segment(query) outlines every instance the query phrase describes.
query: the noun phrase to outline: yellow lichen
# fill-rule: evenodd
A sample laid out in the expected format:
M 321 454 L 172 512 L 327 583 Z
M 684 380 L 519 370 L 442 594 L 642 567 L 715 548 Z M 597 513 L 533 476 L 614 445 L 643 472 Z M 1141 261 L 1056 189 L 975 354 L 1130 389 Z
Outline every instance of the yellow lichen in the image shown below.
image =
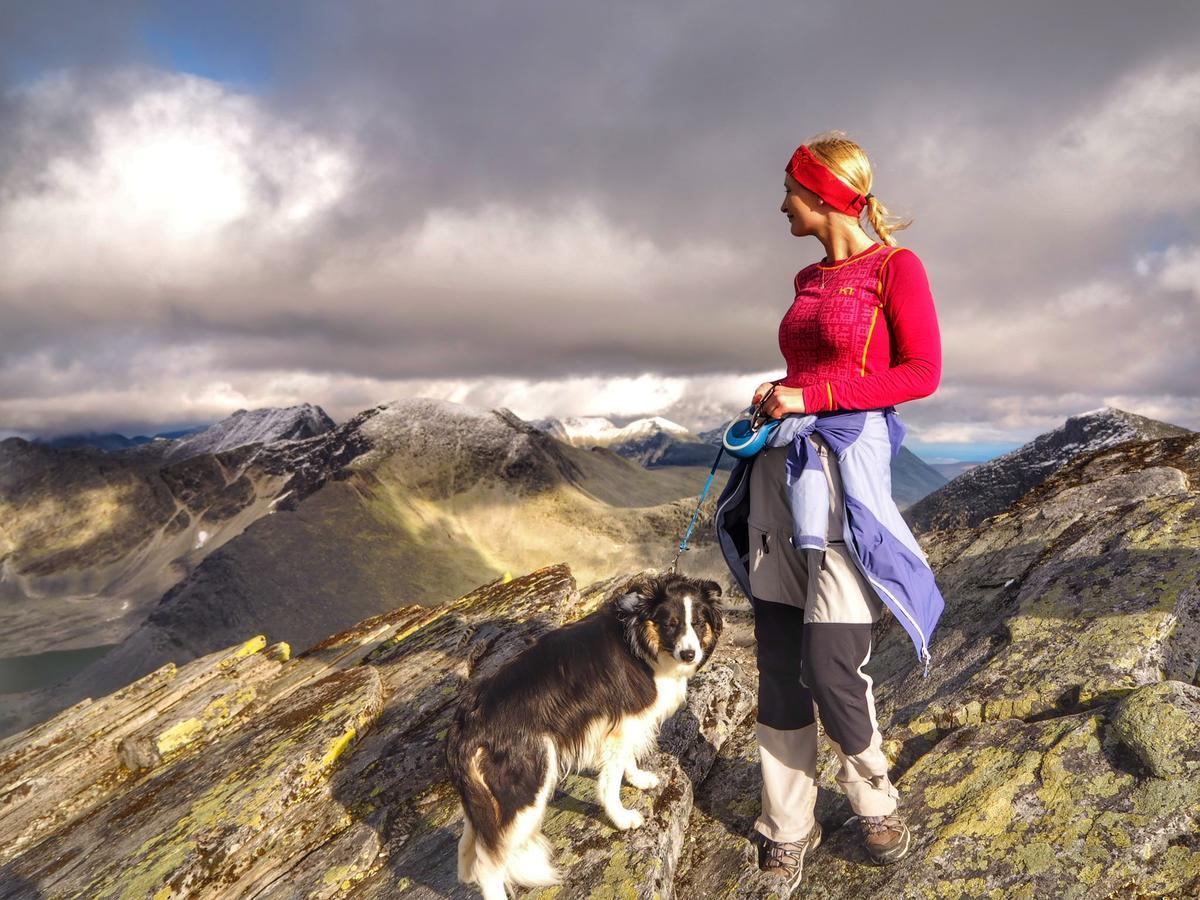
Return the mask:
M 203 731 L 203 725 L 198 718 L 188 718 L 170 727 L 160 734 L 155 743 L 157 749 L 161 756 L 165 757 L 196 739 Z
M 331 743 L 329 749 L 321 761 L 321 768 L 329 768 L 340 756 L 357 735 L 357 731 L 353 724 L 347 726 L 346 730 Z

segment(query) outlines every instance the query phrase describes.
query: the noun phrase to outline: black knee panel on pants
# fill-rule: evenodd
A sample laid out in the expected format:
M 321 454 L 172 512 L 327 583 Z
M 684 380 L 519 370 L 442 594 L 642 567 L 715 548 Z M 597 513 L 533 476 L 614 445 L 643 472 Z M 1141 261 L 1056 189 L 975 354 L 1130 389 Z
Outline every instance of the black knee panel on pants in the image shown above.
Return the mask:
M 861 752 L 869 745 L 873 730 L 866 694 L 867 683 L 858 669 L 871 647 L 872 625 L 868 623 L 836 623 L 810 622 L 804 628 L 801 644 L 801 678 L 815 699 L 827 735 L 841 747 L 843 753 L 851 755 Z
M 752 597 L 758 669 L 758 722 L 778 730 L 793 730 L 809 726 L 815 722 L 812 693 L 801 683 L 801 651 L 803 630 L 803 609 Z

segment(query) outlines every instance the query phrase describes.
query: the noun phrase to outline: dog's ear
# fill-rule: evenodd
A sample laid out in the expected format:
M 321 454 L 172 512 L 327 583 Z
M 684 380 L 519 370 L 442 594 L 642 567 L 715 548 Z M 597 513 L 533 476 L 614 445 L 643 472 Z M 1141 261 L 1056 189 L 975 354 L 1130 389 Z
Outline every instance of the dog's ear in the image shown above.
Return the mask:
M 647 606 L 645 599 L 636 592 L 632 591 L 620 596 L 616 602 L 616 607 L 619 613 L 624 616 L 635 616 L 644 612 Z
M 623 595 L 617 599 L 617 610 L 624 615 L 637 615 L 645 612 L 653 598 L 656 584 L 654 576 L 642 573 L 629 580 L 623 588 Z
M 722 596 L 722 588 L 718 582 L 711 580 L 703 580 L 698 583 L 698 586 L 709 602 L 719 605 L 719 600 Z

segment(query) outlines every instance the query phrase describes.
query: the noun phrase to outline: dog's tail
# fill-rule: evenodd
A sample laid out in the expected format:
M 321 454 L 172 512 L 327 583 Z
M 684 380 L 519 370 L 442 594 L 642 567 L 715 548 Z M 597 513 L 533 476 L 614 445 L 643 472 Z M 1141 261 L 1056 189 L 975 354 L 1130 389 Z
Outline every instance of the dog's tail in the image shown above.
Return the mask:
M 498 799 L 485 780 L 481 766 L 483 756 L 488 753 L 488 747 L 477 739 L 469 710 L 461 706 L 447 732 L 446 745 L 446 763 L 451 782 L 461 798 L 465 817 L 469 826 L 464 832 L 464 843 L 483 842 L 484 846 L 493 849 L 499 847 L 502 815 Z M 460 870 L 464 854 L 473 858 L 474 853 L 466 854 L 463 847 L 464 853 L 460 855 Z M 473 867 L 469 858 L 466 862 L 469 871 Z
M 446 736 L 446 766 L 450 773 L 450 780 L 462 801 L 462 810 L 474 828 L 475 838 L 482 841 L 486 847 L 498 847 L 500 840 L 500 803 L 484 778 L 481 764 L 487 754 L 486 746 L 472 740 L 463 740 L 456 727 L 452 724 Z
M 547 736 L 532 746 L 507 746 L 494 748 L 480 740 L 479 732 L 470 727 L 470 712 L 460 709 L 447 734 L 446 761 L 451 780 L 462 800 L 465 822 L 458 855 L 459 879 L 465 883 L 477 882 L 486 897 L 502 897 L 505 882 L 533 886 L 559 883 L 560 876 L 550 860 L 552 848 L 539 829 L 548 799 L 557 781 L 558 765 L 555 745 Z M 491 773 L 505 784 L 512 780 L 500 760 L 528 761 L 542 757 L 536 793 L 520 804 L 520 809 L 505 810 L 487 780 Z

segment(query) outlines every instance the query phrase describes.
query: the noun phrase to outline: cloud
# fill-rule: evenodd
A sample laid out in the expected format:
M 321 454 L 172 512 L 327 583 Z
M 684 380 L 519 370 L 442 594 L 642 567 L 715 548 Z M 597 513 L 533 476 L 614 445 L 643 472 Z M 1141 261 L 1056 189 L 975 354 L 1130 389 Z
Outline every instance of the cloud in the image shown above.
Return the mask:
M 100 85 L 84 84 L 67 72 L 56 73 L 16 93 L 32 123 L 71 117 L 88 122 L 87 142 L 49 154 L 0 209 L 0 251 L 7 263 L 0 272 L 0 290 L 9 304 L 34 296 L 39 305 L 57 300 L 69 307 L 85 297 L 100 293 L 110 314 L 146 309 L 174 289 L 219 291 L 231 280 L 261 278 L 278 262 L 303 248 L 312 226 L 348 192 L 353 172 L 353 151 L 327 137 L 303 133 L 274 118 L 251 98 L 232 94 L 211 81 L 184 75 L 127 69 Z M 47 141 L 36 132 L 24 136 L 29 153 Z
M 206 78 L 158 69 L 129 36 L 146 12 L 133 5 L 91 12 L 99 42 L 83 53 L 84 29 L 51 30 L 62 13 L 29 8 L 0 42 L 0 58 L 25 60 L 0 99 L 0 425 L 23 430 L 217 417 L 243 405 L 316 401 L 338 418 L 408 391 L 510 407 L 522 415 L 660 415 L 705 428 L 738 409 L 758 380 L 783 374 L 775 330 L 790 302 L 791 275 L 823 252 L 816 239 L 792 240 L 777 209 L 783 162 L 797 142 L 826 127 L 844 127 L 872 153 L 878 196 L 916 224 L 896 237 L 923 256 L 938 307 L 945 357 L 941 389 L 903 411 L 914 436 L 951 433 L 998 441 L 1120 396 L 1195 426 L 1200 360 L 1188 344 L 1196 330 L 1200 236 L 1193 214 L 1200 190 L 1191 162 L 1200 151 L 1200 87 L 1195 4 L 1162 4 L 1151 17 L 1124 4 L 864 7 L 780 4 L 734 12 L 721 4 L 630 5 L 607 9 L 451 3 L 419 14 L 404 5 L 345 15 L 301 1 L 282 13 L 235 4 L 213 7 L 241 37 L 225 49 L 270 59 L 270 80 L 250 92 Z M 195 22 L 165 6 L 155 11 L 155 35 L 195 34 Z M 813 74 L 845 71 L 874 60 L 871 76 L 826 83 Z M 847 14 L 855 20 L 853 52 L 843 42 Z

